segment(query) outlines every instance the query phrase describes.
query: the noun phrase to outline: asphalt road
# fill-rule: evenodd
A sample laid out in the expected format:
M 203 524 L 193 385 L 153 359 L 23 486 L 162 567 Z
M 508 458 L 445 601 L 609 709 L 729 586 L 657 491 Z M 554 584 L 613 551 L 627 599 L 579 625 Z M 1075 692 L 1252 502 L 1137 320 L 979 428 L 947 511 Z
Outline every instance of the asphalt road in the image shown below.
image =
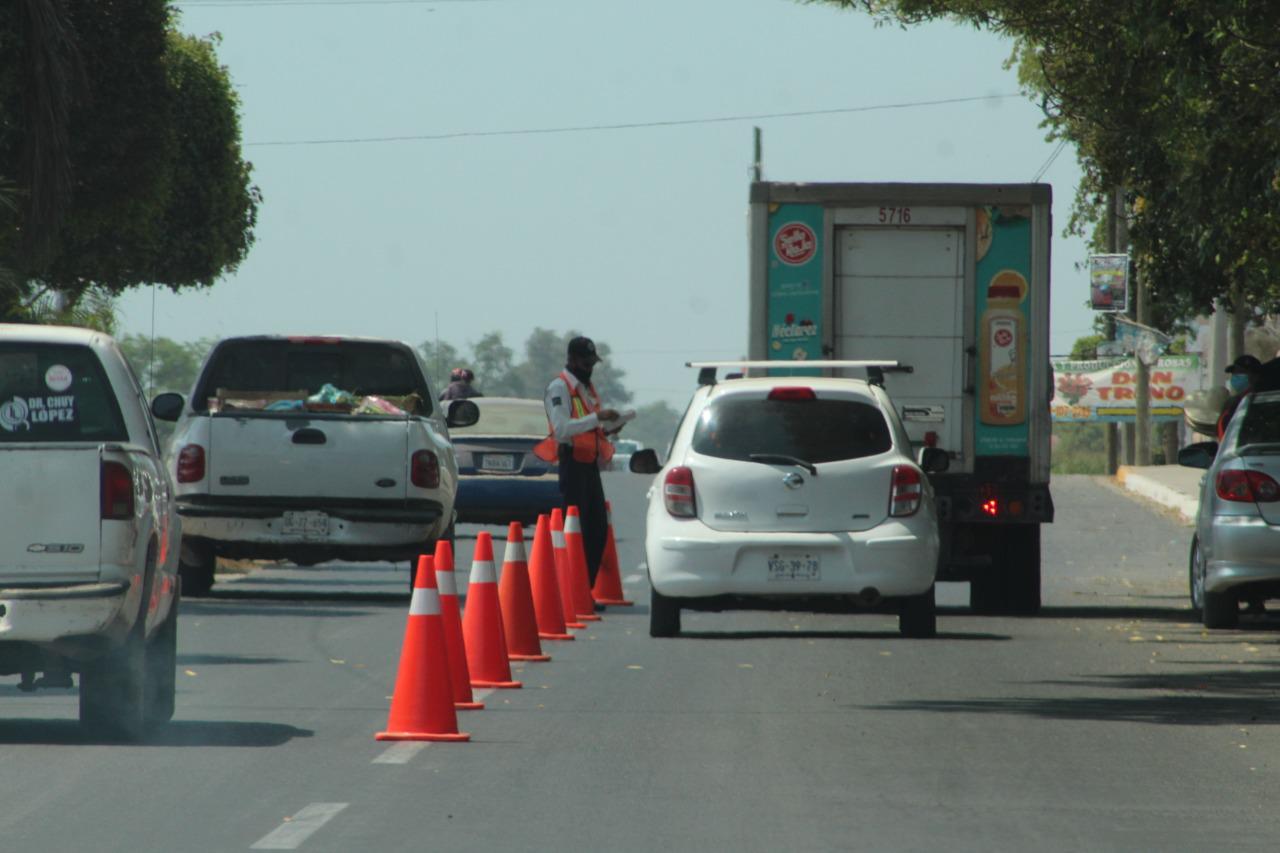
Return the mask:
M 215 598 L 184 603 L 180 626 L 178 711 L 174 722 L 147 746 L 89 744 L 77 728 L 74 690 L 19 694 L 9 678 L 0 688 L 0 845 L 5 851 L 476 850 L 939 850 L 1272 850 L 1278 827 L 1274 792 L 1280 788 L 1276 652 L 1280 618 L 1246 619 L 1243 631 L 1206 633 L 1189 617 L 1184 597 L 1188 528 L 1096 479 L 1069 476 L 1054 483 L 1059 522 L 1044 532 L 1046 612 L 1031 619 L 973 617 L 964 610 L 965 587 L 944 588 L 938 640 L 903 640 L 891 615 L 685 614 L 685 637 L 660 641 L 647 637 L 647 591 L 640 568 L 644 481 L 632 474 L 607 475 L 631 608 L 610 610 L 573 642 L 543 644 L 554 660 L 514 667 L 525 687 L 486 694 L 487 709 L 458 716 L 472 743 L 393 747 L 372 738 L 384 726 L 405 622 L 407 567 L 386 565 L 268 569 L 217 584 Z M 470 546 L 463 540 L 458 565 L 469 565 Z

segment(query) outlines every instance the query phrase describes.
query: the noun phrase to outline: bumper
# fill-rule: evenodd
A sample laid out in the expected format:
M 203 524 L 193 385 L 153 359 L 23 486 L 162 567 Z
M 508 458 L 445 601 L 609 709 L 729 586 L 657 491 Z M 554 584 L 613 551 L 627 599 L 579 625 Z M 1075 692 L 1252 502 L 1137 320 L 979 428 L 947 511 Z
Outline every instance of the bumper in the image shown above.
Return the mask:
M 184 536 L 199 537 L 221 542 L 233 542 L 279 546 L 296 545 L 344 547 L 390 547 L 420 543 L 439 535 L 447 525 L 441 505 L 434 501 L 365 502 L 342 504 L 312 500 L 283 499 L 235 502 L 204 498 L 199 500 L 188 498 L 177 504 Z M 302 524 L 295 518 L 286 523 L 286 513 L 307 513 L 312 523 Z
M 1206 566 L 1206 590 L 1217 593 L 1248 584 L 1280 582 L 1280 526 L 1269 525 L 1263 519 L 1220 516 L 1214 518 L 1212 525 L 1212 552 Z
M 538 514 L 549 513 L 563 504 L 557 477 L 553 475 L 547 477 L 479 476 L 460 476 L 455 504 L 458 521 L 478 523 L 506 523 L 512 521 L 536 521 Z
M 65 587 L 34 589 L 0 589 L 0 642 L 54 643 L 64 639 L 107 634 L 118 623 L 128 621 L 129 583 L 93 583 Z
M 870 531 L 854 533 L 748 533 L 716 531 L 695 520 L 653 525 L 645 543 L 651 585 L 661 594 L 672 597 L 704 597 L 726 595 L 771 596 L 859 595 L 873 590 L 883 597 L 909 596 L 925 592 L 935 580 L 939 543 L 936 525 L 926 518 L 889 520 Z M 818 559 L 817 578 L 770 578 L 770 558 Z

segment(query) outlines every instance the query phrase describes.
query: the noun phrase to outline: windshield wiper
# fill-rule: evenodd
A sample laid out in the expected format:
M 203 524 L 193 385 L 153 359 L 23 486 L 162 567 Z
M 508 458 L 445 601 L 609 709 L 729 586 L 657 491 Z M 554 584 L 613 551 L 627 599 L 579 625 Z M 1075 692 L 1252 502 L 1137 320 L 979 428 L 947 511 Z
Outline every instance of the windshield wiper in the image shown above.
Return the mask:
M 792 465 L 803 468 L 810 472 L 814 476 L 818 476 L 818 470 L 814 464 L 790 455 L 780 454 L 754 453 L 748 457 L 751 461 L 766 464 L 783 464 Z

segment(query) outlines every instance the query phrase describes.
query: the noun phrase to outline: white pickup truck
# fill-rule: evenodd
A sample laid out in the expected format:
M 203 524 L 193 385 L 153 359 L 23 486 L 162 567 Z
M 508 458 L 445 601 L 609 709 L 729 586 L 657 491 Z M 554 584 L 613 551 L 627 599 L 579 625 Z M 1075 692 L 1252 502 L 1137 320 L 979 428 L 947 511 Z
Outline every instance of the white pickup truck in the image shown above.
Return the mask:
M 21 675 L 20 690 L 71 686 L 71 673 L 80 673 L 80 719 L 93 735 L 136 740 L 150 726 L 170 720 L 174 710 L 180 526 L 173 506 L 172 493 L 141 387 L 112 338 L 90 330 L 24 325 L 0 326 L 0 675 Z
M 217 557 L 286 559 L 305 566 L 328 560 L 413 560 L 452 527 L 458 471 L 447 427 L 475 424 L 479 414 L 474 402 L 455 400 L 446 412 L 430 392 L 421 358 L 411 346 L 397 341 L 331 336 L 254 336 L 223 339 L 210 351 L 188 401 L 177 394 L 158 395 L 151 408 L 157 418 L 178 421 L 169 453 L 185 535 L 179 564 L 186 595 L 208 594 Z

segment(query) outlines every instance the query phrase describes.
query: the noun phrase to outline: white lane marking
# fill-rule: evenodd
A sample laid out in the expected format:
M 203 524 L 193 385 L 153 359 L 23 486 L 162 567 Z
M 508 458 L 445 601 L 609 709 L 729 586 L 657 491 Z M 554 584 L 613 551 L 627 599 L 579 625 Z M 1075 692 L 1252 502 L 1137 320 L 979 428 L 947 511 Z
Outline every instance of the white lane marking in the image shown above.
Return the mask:
M 635 585 L 643 581 L 643 575 L 637 573 L 626 576 L 624 583 L 631 585 Z
M 401 741 L 391 745 L 373 760 L 372 764 L 402 765 L 406 764 L 428 746 L 429 742 L 417 741 Z M 496 692 L 497 688 L 485 688 L 483 689 L 474 689 L 472 695 L 474 700 L 481 701 Z
M 308 805 L 270 833 L 252 845 L 250 849 L 273 850 L 289 850 L 296 849 L 308 838 L 349 805 L 348 803 L 313 803 Z
M 407 763 L 429 744 L 419 741 L 402 741 L 392 745 L 372 761 L 376 764 L 383 764 L 402 765 Z

